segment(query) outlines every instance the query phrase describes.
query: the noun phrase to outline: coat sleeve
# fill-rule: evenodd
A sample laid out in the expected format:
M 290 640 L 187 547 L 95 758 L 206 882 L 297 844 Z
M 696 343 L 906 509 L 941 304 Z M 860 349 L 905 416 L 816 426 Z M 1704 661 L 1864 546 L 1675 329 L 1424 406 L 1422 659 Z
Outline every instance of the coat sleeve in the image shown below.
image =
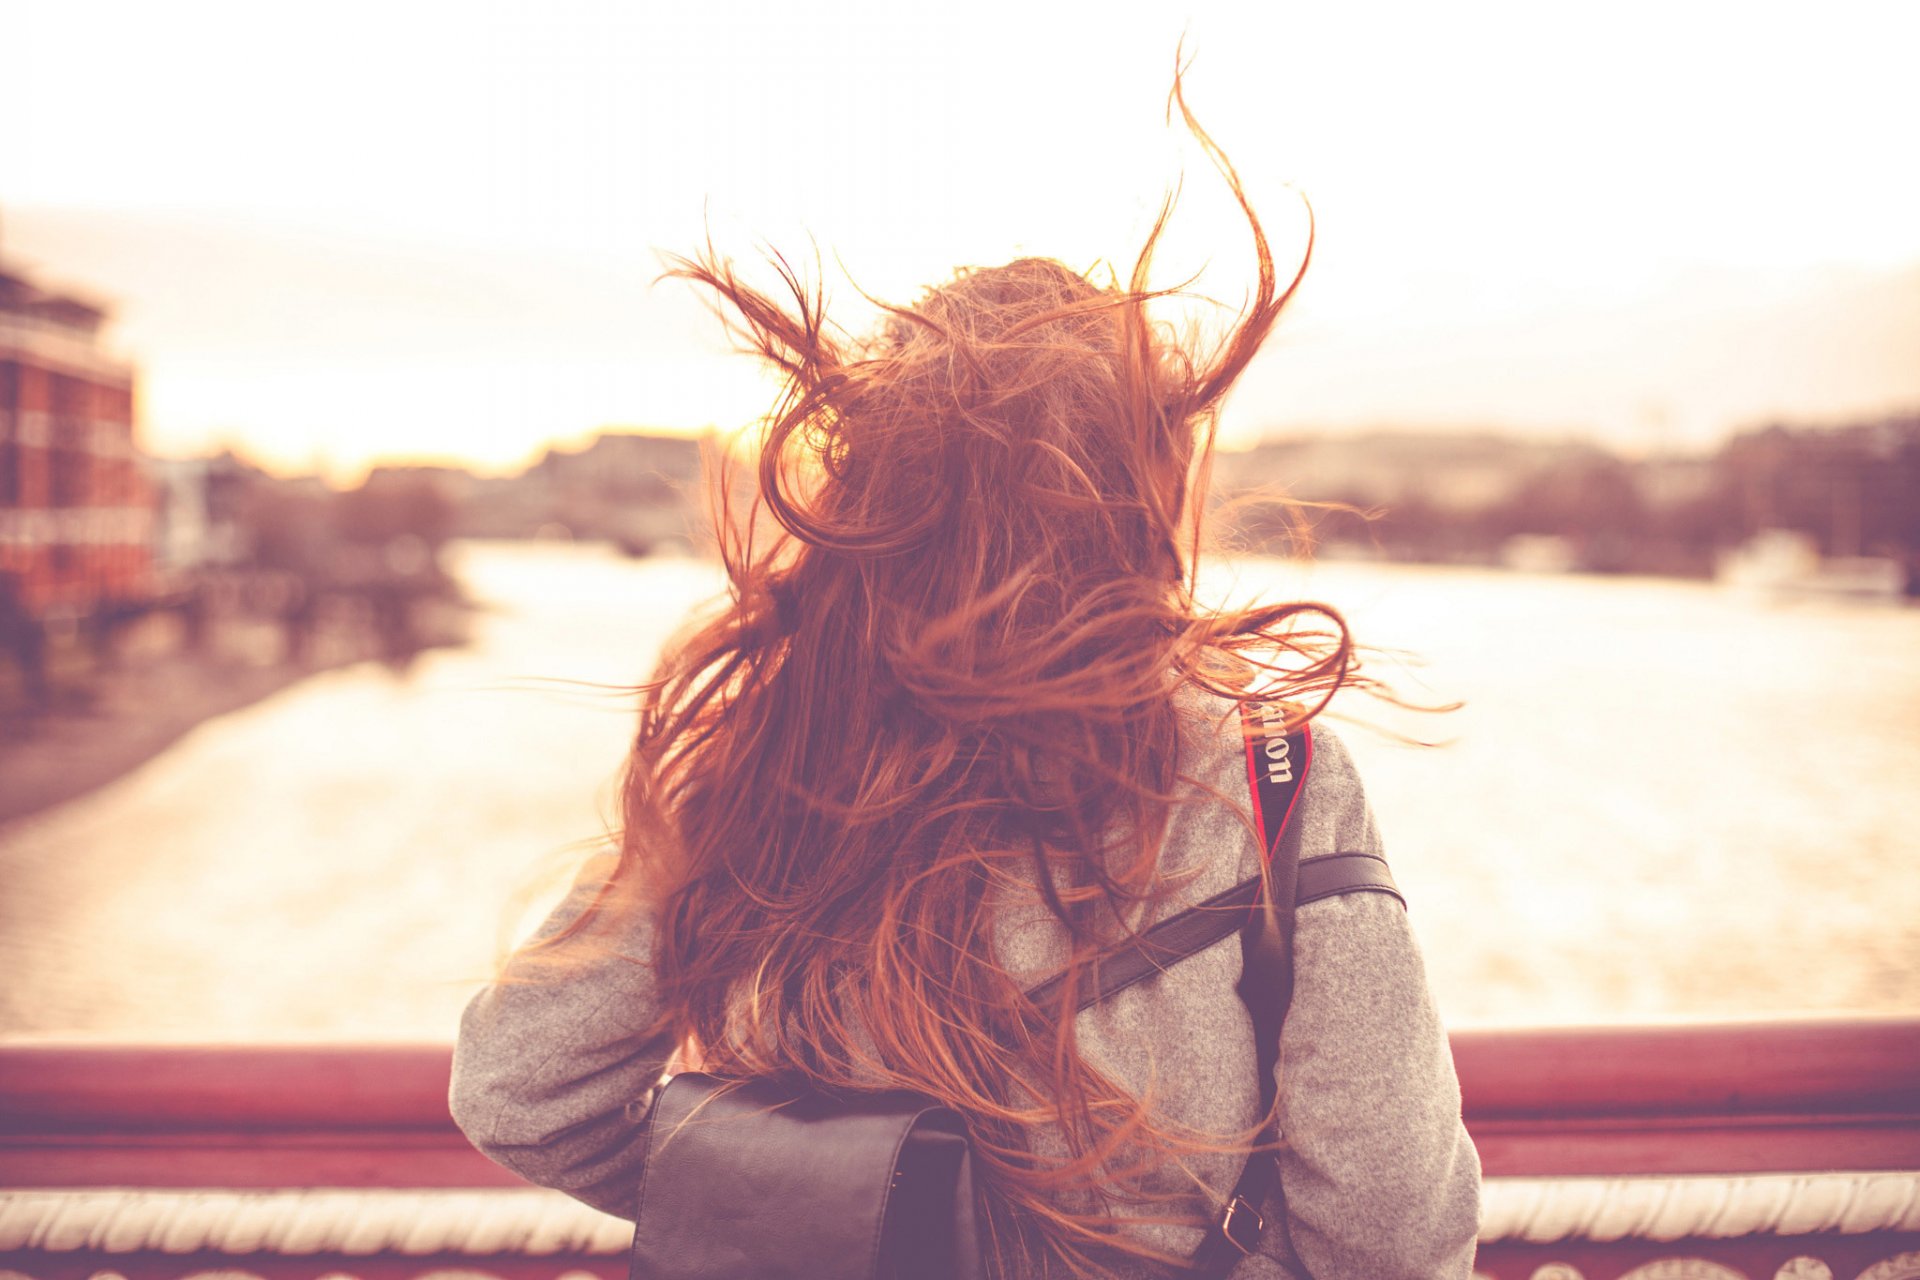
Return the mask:
M 1306 904 L 1296 913 L 1296 986 L 1282 1035 L 1278 1075 L 1282 1149 L 1279 1160 L 1290 1244 L 1314 1280 L 1431 1280 L 1470 1276 L 1478 1232 L 1480 1162 L 1461 1119 L 1460 1093 L 1447 1038 L 1430 991 L 1406 908 L 1384 893 L 1357 893 Z M 1316 727 L 1315 758 L 1303 813 L 1303 856 L 1347 850 L 1380 853 L 1380 841 L 1351 760 L 1339 741 Z
M 652 925 L 645 919 L 614 921 L 609 913 L 550 947 L 524 947 L 511 958 L 497 980 L 475 996 L 464 1013 L 454 1055 L 449 1104 L 455 1122 L 482 1153 L 527 1180 L 561 1190 L 603 1211 L 631 1219 L 644 1150 L 643 1131 L 627 1106 L 645 1097 L 665 1068 L 674 1047 L 667 1038 L 645 1036 L 660 1011 L 651 984 Z M 534 935 L 536 941 L 552 937 L 582 913 L 598 892 L 612 860 L 591 863 L 569 895 Z

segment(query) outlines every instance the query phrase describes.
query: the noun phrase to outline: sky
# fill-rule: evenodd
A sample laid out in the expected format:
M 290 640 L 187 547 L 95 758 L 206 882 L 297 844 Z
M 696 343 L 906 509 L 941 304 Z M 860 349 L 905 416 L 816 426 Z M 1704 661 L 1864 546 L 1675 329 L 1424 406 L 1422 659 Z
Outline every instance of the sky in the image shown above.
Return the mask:
M 1304 248 L 1303 192 L 1317 217 L 1315 260 L 1297 305 L 1227 406 L 1227 438 L 1376 426 L 1486 427 L 1595 437 L 1629 451 L 1698 448 L 1769 417 L 1832 421 L 1920 405 L 1920 167 L 1912 163 L 1911 51 L 1920 41 L 1920 7 L 1910 3 L 1505 5 L 1229 3 L 619 3 L 614 0 L 344 0 L 324 6 L 0 0 L 0 26 L 24 39 L 0 86 L 0 255 L 117 307 L 116 342 L 139 366 L 144 441 L 168 455 L 233 446 L 285 471 L 316 467 L 345 480 L 375 461 L 445 460 L 497 471 L 608 424 L 694 430 L 749 422 L 770 392 L 684 285 L 655 283 L 663 251 L 818 253 L 842 322 L 858 330 L 870 316 L 858 290 L 905 302 L 959 266 L 1038 252 L 1077 267 L 1130 260 L 1168 189 L 1181 189 L 1161 282 L 1184 278 L 1231 311 L 1251 285 L 1251 244 L 1216 175 L 1165 111 L 1177 50 L 1185 48 L 1189 101 L 1238 166 L 1284 264 Z

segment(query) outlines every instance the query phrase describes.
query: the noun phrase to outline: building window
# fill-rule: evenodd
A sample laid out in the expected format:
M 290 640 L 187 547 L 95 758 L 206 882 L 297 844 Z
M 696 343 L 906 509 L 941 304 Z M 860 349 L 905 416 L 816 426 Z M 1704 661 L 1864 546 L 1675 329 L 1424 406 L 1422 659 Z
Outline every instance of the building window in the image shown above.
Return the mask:
M 23 502 L 22 463 L 22 450 L 19 440 L 19 365 L 12 361 L 0 361 L 0 506 L 17 507 Z

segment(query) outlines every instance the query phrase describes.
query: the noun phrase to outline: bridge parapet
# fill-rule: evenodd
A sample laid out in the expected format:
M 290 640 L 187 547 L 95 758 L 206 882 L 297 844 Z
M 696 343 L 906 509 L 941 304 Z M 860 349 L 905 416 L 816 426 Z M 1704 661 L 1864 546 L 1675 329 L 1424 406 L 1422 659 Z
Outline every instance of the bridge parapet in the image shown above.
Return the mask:
M 528 1187 L 469 1149 L 445 1111 L 449 1050 L 443 1046 L 165 1046 L 19 1044 L 0 1046 L 0 1280 L 621 1280 L 626 1225 L 556 1194 Z M 1453 1037 L 1467 1116 L 1487 1174 L 1478 1274 L 1492 1280 L 1920 1280 L 1920 1019 L 1591 1029 L 1461 1031 Z

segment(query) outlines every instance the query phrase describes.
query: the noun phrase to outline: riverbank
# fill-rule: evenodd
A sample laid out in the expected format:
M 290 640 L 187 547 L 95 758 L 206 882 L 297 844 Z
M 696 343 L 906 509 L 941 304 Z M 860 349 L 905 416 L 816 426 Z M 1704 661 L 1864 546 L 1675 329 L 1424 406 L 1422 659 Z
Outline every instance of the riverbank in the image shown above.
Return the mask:
M 100 676 L 82 705 L 65 707 L 9 723 L 7 737 L 0 745 L 0 823 L 10 822 L 82 796 L 136 769 L 200 724 L 255 703 L 325 668 L 318 664 L 253 665 L 186 654 L 142 661 Z
M 408 643 L 396 654 L 382 647 L 386 641 L 360 619 L 333 619 L 302 640 L 294 657 L 279 623 L 267 619 L 229 618 L 214 623 L 205 642 L 190 649 L 176 635 L 154 635 L 171 623 L 161 619 L 123 644 L 111 663 L 87 671 L 84 678 L 57 680 L 47 706 L 31 710 L 17 697 L 0 707 L 0 825 L 27 817 L 88 794 L 134 771 L 200 725 L 257 703 L 316 674 L 372 659 L 402 665 L 422 649 L 463 642 L 465 606 L 449 601 L 420 601 L 410 614 Z

